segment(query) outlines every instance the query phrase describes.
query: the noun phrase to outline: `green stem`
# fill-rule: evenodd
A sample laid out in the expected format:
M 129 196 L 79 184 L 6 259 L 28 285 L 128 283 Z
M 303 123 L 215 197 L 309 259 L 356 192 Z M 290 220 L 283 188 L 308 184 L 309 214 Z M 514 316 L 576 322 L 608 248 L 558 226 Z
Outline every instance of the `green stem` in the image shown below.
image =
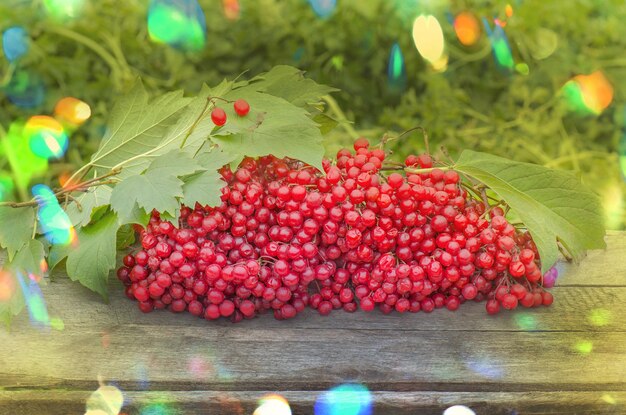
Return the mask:
M 575 157 L 579 160 L 591 158 L 606 158 L 607 153 L 598 151 L 585 151 L 576 154 Z M 549 167 L 553 168 L 565 163 L 569 162 L 573 162 L 573 155 L 568 155 L 553 159 L 543 164 L 545 167 Z
M 189 136 L 191 135 L 199 123 L 204 117 L 207 110 L 209 106 L 213 101 L 214 98 L 208 97 L 202 110 L 200 114 L 187 132 L 179 148 L 183 149 Z
M 356 139 L 360 137 L 360 134 L 352 127 L 351 123 L 347 118 L 336 101 L 331 96 L 327 95 L 322 97 L 322 98 L 327 104 L 338 120 L 340 124 L 353 139 Z
M 110 67 L 113 72 L 119 75 L 123 72 L 119 63 L 109 52 L 93 40 L 79 33 L 62 27 L 55 26 L 47 27 L 47 31 L 66 37 L 84 45 L 102 58 Z

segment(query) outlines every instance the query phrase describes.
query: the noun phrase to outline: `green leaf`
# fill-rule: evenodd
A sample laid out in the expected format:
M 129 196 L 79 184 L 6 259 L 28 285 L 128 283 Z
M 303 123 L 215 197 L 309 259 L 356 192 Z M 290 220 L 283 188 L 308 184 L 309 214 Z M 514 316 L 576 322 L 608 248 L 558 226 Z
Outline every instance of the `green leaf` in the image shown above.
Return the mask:
M 557 240 L 559 240 L 575 260 L 580 260 L 587 249 L 605 248 L 604 237 L 605 233 L 601 205 L 594 193 L 584 187 L 578 178 L 569 172 L 551 169 L 538 165 L 518 162 L 483 153 L 465 150 L 455 165 L 455 169 L 482 182 L 503 199 L 520 218 L 530 232 L 537 247 L 542 261 L 542 272 L 546 271 L 558 260 L 559 254 Z
M 169 92 L 149 102 L 147 93 L 141 82 L 137 82 L 128 94 L 119 99 L 112 111 L 107 131 L 98 150 L 92 157 L 90 165 L 106 169 L 110 169 L 118 165 L 124 165 L 119 177 L 124 178 L 140 172 L 146 168 L 149 163 L 147 156 L 166 145 L 163 141 L 163 136 L 170 127 L 174 125 L 181 110 L 191 102 L 191 98 L 184 98 L 182 91 Z
M 332 130 L 339 124 L 338 121 L 325 114 L 321 113 L 317 115 L 312 119 L 319 125 L 320 131 L 322 135 L 325 135 Z
M 168 130 L 159 145 L 159 149 L 152 154 L 157 155 L 164 154 L 172 150 L 178 150 L 184 141 L 184 146 L 182 150 L 190 154 L 194 154 L 207 139 L 210 133 L 215 126 L 210 119 L 205 113 L 207 111 L 209 102 L 208 99 L 212 92 L 205 84 L 198 95 L 183 111 L 177 123 Z
M 177 177 L 193 174 L 203 169 L 188 154 L 176 151 L 172 151 L 154 159 L 145 173 L 128 177 L 114 187 L 111 197 L 111 205 L 113 209 L 121 217 L 121 223 L 127 223 L 128 218 L 133 216 L 133 211 L 136 205 L 150 213 L 154 209 L 162 213 L 168 213 L 175 218 L 179 209 L 179 203 L 178 198 L 183 198 L 182 180 Z
M 188 154 L 175 150 L 173 150 L 168 153 L 154 159 L 146 171 L 146 174 L 152 173 L 156 173 L 163 176 L 167 175 L 176 177 L 191 174 L 203 169 L 199 165 L 197 161 Z
M 211 139 L 227 152 L 235 155 L 256 157 L 272 154 L 278 158 L 289 157 L 303 161 L 320 169 L 324 150 L 322 143 L 322 136 L 317 124 L 308 117 L 309 113 L 305 110 L 297 107 L 283 99 L 255 91 L 251 88 L 246 87 L 229 92 L 224 98 L 231 100 L 242 98 L 247 100 L 251 107 L 250 113 L 244 117 L 238 117 L 231 106 L 224 107 L 228 117 L 228 121 L 225 125 L 214 132 Z
M 92 219 L 95 209 L 107 206 L 110 202 L 112 191 L 112 187 L 101 185 L 92 188 L 88 191 L 81 194 L 75 198 L 76 200 L 71 202 L 67 207 L 66 212 L 72 223 L 75 227 L 86 226 Z
M 264 92 L 284 99 L 289 102 L 299 107 L 305 107 L 317 105 L 321 101 L 321 97 L 330 93 L 338 90 L 329 86 L 317 84 L 315 81 L 304 77 L 304 71 L 294 67 L 283 65 L 279 65 L 272 68 L 271 70 L 252 79 L 251 83 L 251 87 L 260 92 Z
M 31 239 L 16 253 L 12 260 L 5 264 L 4 269 L 0 268 L 0 287 L 8 292 L 8 298 L 4 301 L 0 299 L 0 319 L 4 324 L 8 326 L 13 316 L 19 314 L 24 308 L 25 304 L 25 300 L 22 288 L 24 277 L 31 273 L 37 275 L 41 275 L 42 265 L 42 261 L 44 261 L 45 251 L 43 244 L 37 240 Z
M 117 232 L 116 237 L 116 246 L 117 250 L 125 249 L 131 245 L 135 242 L 135 231 L 131 224 L 127 224 L 120 227 Z
M 35 239 L 31 239 L 17 252 L 13 259 L 8 264 L 8 268 L 16 271 L 20 271 L 27 274 L 30 273 L 41 275 L 42 264 L 45 256 L 45 250 L 43 244 L 39 241 Z
M 186 205 L 193 207 L 197 202 L 203 205 L 215 206 L 221 204 L 221 190 L 226 184 L 218 172 L 220 168 L 234 160 L 235 156 L 215 148 L 213 151 L 200 153 L 196 158 L 199 164 L 207 170 L 184 178 L 183 192 L 184 196 L 180 201 Z
M 8 327 L 13 317 L 21 313 L 25 306 L 25 301 L 20 282 L 16 273 L 8 270 L 0 269 L 0 286 L 3 291 L 4 300 L 0 299 L 0 320 L 4 325 Z
M 23 131 L 24 124 L 20 122 L 13 122 L 10 126 L 5 139 L 0 140 L 0 144 L 4 147 L 5 155 L 14 172 L 15 184 L 18 189 L 27 189 L 32 179 L 45 173 L 48 167 L 48 161 L 35 155 L 30 148 L 29 142 L 28 138 L 24 136 Z
M 70 250 L 67 256 L 66 267 L 67 273 L 71 280 L 78 281 L 86 287 L 98 293 L 106 300 L 108 299 L 107 288 L 108 273 L 116 266 L 116 235 L 119 227 L 116 215 L 110 211 L 98 221 L 82 228 L 77 231 L 78 245 Z
M 0 208 L 0 247 L 7 249 L 9 261 L 11 260 L 17 251 L 18 251 L 31 240 L 32 236 L 35 218 L 35 209 L 31 207 L 15 208 L 4 206 Z

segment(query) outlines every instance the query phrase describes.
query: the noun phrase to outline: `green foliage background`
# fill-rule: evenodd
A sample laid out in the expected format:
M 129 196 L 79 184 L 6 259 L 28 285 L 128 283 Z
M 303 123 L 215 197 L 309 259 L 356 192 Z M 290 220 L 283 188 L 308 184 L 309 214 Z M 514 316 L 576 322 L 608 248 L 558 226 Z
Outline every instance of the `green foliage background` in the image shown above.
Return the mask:
M 610 228 L 623 228 L 626 217 L 622 207 L 626 190 L 618 165 L 618 149 L 624 133 L 626 86 L 626 25 L 626 4 L 617 0 L 575 0 L 569 1 L 511 0 L 514 12 L 505 29 L 516 61 L 529 64 L 529 75 L 503 73 L 496 68 L 486 36 L 475 47 L 465 48 L 457 41 L 447 17 L 467 9 L 485 17 L 504 16 L 505 1 L 338 0 L 337 10 L 327 19 L 319 19 L 305 0 L 241 0 L 241 17 L 233 22 L 224 17 L 221 0 L 200 0 L 207 19 L 207 45 L 200 53 L 188 54 L 149 41 L 146 22 L 148 0 L 102 0 L 88 3 L 82 15 L 73 21 L 59 22 L 49 18 L 39 0 L 4 0 L 0 5 L 0 30 L 17 23 L 25 26 L 32 37 L 31 50 L 19 65 L 42 75 L 48 90 L 44 106 L 28 111 L 16 107 L 0 93 L 0 124 L 6 129 L 15 120 L 41 113 L 51 113 L 55 102 L 62 96 L 75 96 L 90 104 L 95 115 L 73 135 L 65 159 L 51 166 L 42 180 L 52 181 L 60 172 L 80 166 L 97 147 L 114 100 L 140 75 L 150 92 L 165 92 L 181 87 L 196 94 L 204 81 L 211 85 L 244 72 L 247 79 L 278 64 L 289 64 L 305 69 L 314 80 L 342 89 L 333 95 L 338 105 L 331 102 L 329 114 L 341 123 L 326 139 L 331 153 L 360 133 L 375 141 L 387 133 L 392 136 L 417 125 L 427 128 L 433 149 L 444 144 L 453 156 L 465 147 L 554 167 L 576 170 L 603 199 Z M 613 104 L 599 116 L 579 116 L 569 112 L 558 91 L 573 75 L 590 73 L 601 69 L 615 88 Z M 433 13 L 442 24 L 450 60 L 447 71 L 435 74 L 416 51 L 411 36 L 412 20 L 421 13 Z M 398 41 L 406 60 L 407 86 L 403 93 L 393 93 L 388 86 L 386 73 L 389 50 Z M 424 150 L 418 133 L 392 143 L 399 154 Z M 556 50 L 545 59 L 540 55 L 547 47 L 547 33 L 557 38 Z M 5 59 L 0 59 L 0 77 L 9 78 L 12 70 Z M 0 170 L 7 169 L 0 157 Z

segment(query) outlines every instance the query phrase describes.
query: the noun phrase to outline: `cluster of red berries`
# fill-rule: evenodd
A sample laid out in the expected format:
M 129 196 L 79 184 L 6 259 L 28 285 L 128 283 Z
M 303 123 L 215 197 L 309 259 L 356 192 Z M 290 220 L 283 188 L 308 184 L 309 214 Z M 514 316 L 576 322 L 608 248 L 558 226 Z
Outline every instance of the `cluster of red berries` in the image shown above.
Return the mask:
M 429 311 L 443 307 L 454 310 L 467 300 L 484 301 L 490 315 L 501 310 L 552 304 L 552 295 L 544 290 L 537 251 L 529 234 L 518 230 L 506 220 L 501 206 L 490 207 L 472 198 L 462 185 L 458 172 L 444 168 L 435 168 L 429 155 L 407 156 L 404 166 L 391 165 L 391 169 L 404 170 L 405 174 L 382 174 L 386 153 L 380 148 L 371 149 L 366 139 L 358 139 L 354 144 L 355 152 L 340 150 L 334 163 L 324 159 L 324 174 L 301 162 L 269 156 L 258 159 L 245 159 L 234 173 L 227 166 L 220 171 L 227 185 L 222 189 L 222 205 L 215 207 L 202 206 L 182 207 L 180 222 L 175 226 L 154 212 L 147 228 L 141 232 L 142 250 L 125 257 L 117 276 L 125 283 L 127 296 L 138 301 L 141 311 L 166 308 L 176 312 L 186 311 L 210 320 L 229 316 L 234 322 L 271 310 L 278 319 L 292 318 L 308 305 L 324 316 L 335 309 L 372 311 L 377 306 L 383 313 Z
M 217 107 L 212 110 L 211 115 L 211 119 L 213 123 L 217 126 L 223 126 L 227 120 L 227 116 L 225 111 L 221 107 Z M 247 101 L 243 99 L 237 99 L 233 104 L 234 109 L 237 115 L 244 117 L 249 113 L 250 107 Z

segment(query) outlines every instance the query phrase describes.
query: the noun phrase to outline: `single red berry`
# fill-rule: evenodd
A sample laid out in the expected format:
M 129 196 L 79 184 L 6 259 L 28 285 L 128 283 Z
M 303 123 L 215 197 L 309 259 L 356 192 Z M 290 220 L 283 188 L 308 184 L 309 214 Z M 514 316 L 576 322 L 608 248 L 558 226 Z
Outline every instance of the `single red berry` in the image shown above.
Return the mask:
M 224 110 L 220 108 L 215 108 L 211 113 L 211 118 L 214 124 L 218 126 L 223 126 L 226 122 L 227 118 L 226 114 Z
M 247 101 L 243 99 L 239 99 L 234 102 L 234 109 L 237 114 L 242 117 L 248 114 L 250 109 L 250 107 Z M 222 124 L 218 124 L 218 125 L 222 125 L 223 123 Z

